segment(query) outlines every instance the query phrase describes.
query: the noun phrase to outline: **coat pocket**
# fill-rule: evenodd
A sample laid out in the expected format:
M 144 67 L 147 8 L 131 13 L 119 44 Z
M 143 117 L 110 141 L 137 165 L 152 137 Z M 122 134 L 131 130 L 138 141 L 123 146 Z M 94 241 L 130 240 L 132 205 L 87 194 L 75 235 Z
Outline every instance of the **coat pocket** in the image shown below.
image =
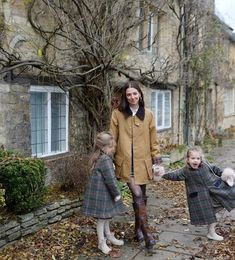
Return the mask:
M 148 175 L 149 179 L 153 179 L 152 164 L 152 160 L 150 159 L 148 159 L 144 161 L 146 170 Z
M 115 159 L 115 172 L 117 177 L 120 178 L 121 176 L 121 175 L 123 164 L 124 159 L 122 157 L 118 156 L 116 156 Z
M 189 192 L 189 196 L 190 198 L 194 198 L 198 196 L 198 192 L 191 192 L 190 194 Z

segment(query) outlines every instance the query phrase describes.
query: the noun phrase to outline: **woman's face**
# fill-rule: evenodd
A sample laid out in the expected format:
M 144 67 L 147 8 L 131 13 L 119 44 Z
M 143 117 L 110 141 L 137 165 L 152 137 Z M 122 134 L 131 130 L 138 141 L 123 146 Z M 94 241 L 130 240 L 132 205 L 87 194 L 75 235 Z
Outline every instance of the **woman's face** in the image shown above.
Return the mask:
M 139 104 L 139 100 L 141 96 L 137 89 L 133 88 L 129 87 L 131 88 L 127 88 L 126 91 L 126 98 L 130 106 L 135 106 Z
M 193 153 L 193 150 L 190 154 L 190 155 L 187 160 L 188 164 L 194 169 L 198 169 L 201 163 L 201 154 L 198 152 L 194 151 Z

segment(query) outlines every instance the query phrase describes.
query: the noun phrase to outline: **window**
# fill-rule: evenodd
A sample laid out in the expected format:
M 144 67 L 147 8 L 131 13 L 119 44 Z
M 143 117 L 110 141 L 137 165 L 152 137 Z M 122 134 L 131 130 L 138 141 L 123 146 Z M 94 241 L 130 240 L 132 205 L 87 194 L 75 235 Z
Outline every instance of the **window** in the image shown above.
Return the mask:
M 147 28 L 147 51 L 152 51 L 153 39 L 153 14 L 149 14 L 147 18 L 148 25 Z
M 157 129 L 163 129 L 170 128 L 171 126 L 171 92 L 169 91 L 158 90 L 151 93 L 151 108 L 155 115 L 156 121 Z
M 227 116 L 234 115 L 235 113 L 235 88 L 226 88 L 224 94 L 224 115 Z
M 137 43 L 137 47 L 142 50 L 149 51 L 147 52 L 152 52 L 154 40 L 154 17 L 155 17 L 154 13 L 150 11 L 151 8 L 146 6 L 145 8 L 143 2 L 140 2 L 140 7 L 138 8 L 137 15 L 142 21 L 138 28 Z
M 30 91 L 30 98 L 31 120 L 31 143 L 32 155 L 40 157 L 45 156 L 66 152 L 68 151 L 68 95 L 59 88 L 57 87 L 47 87 L 31 86 Z

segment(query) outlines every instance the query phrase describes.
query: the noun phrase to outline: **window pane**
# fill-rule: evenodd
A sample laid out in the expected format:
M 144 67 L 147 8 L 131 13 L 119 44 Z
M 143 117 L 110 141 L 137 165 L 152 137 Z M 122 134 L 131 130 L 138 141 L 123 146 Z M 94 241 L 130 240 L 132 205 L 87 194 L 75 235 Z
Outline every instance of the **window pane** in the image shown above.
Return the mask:
M 152 92 L 151 95 L 151 109 L 155 114 L 156 110 L 156 92 Z
M 224 99 L 224 114 L 226 115 L 230 115 L 235 113 L 235 106 L 234 101 L 233 101 L 235 96 L 234 94 L 235 90 L 232 88 L 227 88 L 226 90 L 225 88 Z
M 47 93 L 44 93 L 32 92 L 30 97 L 31 117 L 31 134 L 32 154 L 35 155 L 40 154 L 44 154 L 48 153 L 47 142 Z
M 163 97 L 162 93 L 158 93 L 157 98 L 157 126 L 160 127 L 163 125 Z
M 51 151 L 54 152 L 62 151 L 66 149 L 66 117 L 65 119 L 66 111 L 66 94 L 62 93 L 51 93 Z
M 170 100 L 170 94 L 171 93 L 167 92 L 165 94 L 165 103 L 164 108 L 165 106 L 164 117 L 164 125 L 165 127 L 169 127 L 170 125 L 170 111 L 171 107 Z
M 151 13 L 149 16 L 148 14 L 148 22 L 147 37 L 147 48 L 150 52 L 152 45 L 151 47 L 152 43 L 152 23 L 153 17 Z

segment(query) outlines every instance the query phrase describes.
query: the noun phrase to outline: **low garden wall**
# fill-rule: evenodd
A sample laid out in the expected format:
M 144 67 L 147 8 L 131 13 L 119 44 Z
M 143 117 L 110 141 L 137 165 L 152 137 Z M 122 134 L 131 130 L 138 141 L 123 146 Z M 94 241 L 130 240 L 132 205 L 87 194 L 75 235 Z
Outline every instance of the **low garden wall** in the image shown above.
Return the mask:
M 80 210 L 82 203 L 82 199 L 76 199 L 72 200 L 68 199 L 62 199 L 61 201 L 57 201 L 44 206 L 30 213 L 23 215 L 18 215 L 15 220 L 12 220 L 5 224 L 0 224 L 0 249 L 8 244 L 13 242 L 27 235 L 34 233 L 50 224 L 57 222 L 72 215 L 76 213 Z

